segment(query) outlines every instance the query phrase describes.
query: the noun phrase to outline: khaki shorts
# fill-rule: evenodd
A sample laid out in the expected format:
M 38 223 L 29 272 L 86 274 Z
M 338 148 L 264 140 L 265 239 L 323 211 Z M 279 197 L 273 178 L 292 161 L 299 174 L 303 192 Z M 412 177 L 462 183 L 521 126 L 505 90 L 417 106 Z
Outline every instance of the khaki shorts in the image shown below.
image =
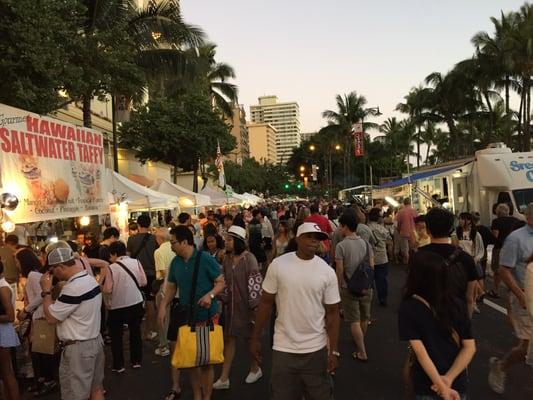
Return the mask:
M 61 398 L 64 400 L 85 400 L 89 399 L 92 391 L 103 386 L 105 362 L 104 345 L 101 336 L 97 338 L 68 345 L 62 351 L 59 372 L 59 376 L 61 391 Z
M 512 321 L 516 337 L 522 340 L 530 340 L 533 336 L 533 320 L 526 309 L 522 308 L 517 298 L 511 293 L 510 298 L 511 312 L 510 317 Z
M 272 400 L 298 400 L 304 398 L 311 400 L 328 400 L 332 398 L 332 389 L 327 371 L 328 357 L 328 350 L 325 348 L 315 352 L 302 354 L 281 352 L 274 350 L 272 354 L 272 371 L 271 380 Z
M 342 306 L 344 317 L 345 322 L 350 323 L 356 322 L 367 321 L 370 319 L 371 313 L 372 291 L 367 295 L 363 297 L 357 297 L 353 295 L 349 292 L 347 288 L 342 288 L 340 294 L 341 294 Z

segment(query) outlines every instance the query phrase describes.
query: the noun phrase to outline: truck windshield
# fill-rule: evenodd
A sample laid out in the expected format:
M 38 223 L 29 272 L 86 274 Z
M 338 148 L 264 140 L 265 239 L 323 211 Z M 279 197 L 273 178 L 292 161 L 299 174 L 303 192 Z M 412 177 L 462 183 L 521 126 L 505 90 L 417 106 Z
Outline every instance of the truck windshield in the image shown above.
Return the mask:
M 529 203 L 533 203 L 533 188 L 531 189 L 526 189 L 514 190 L 513 193 L 518 209 L 520 212 L 524 213 L 526 208 Z

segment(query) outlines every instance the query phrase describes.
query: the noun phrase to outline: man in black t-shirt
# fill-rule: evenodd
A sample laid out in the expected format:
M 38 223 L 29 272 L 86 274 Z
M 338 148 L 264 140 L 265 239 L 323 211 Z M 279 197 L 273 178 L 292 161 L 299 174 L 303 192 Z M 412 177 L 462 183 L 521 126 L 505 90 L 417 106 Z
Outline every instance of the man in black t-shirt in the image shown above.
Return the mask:
M 109 227 L 104 230 L 103 235 L 103 239 L 100 244 L 99 253 L 99 258 L 107 262 L 110 262 L 109 246 L 120 238 L 120 233 L 118 229 L 114 227 Z
M 155 297 L 152 291 L 152 284 L 156 277 L 154 253 L 158 246 L 154 235 L 151 234 L 149 230 L 151 223 L 150 215 L 143 214 L 138 217 L 137 222 L 139 229 L 139 233 L 134 236 L 130 236 L 127 243 L 127 251 L 129 256 L 138 260 L 141 264 L 147 278 L 147 285 L 142 288 L 145 294 L 146 302 L 146 337 L 151 340 L 157 337 L 155 317 Z
M 494 246 L 492 254 L 491 267 L 494 274 L 492 290 L 488 292 L 488 295 L 495 298 L 499 298 L 499 288 L 501 280 L 500 275 L 498 272 L 500 256 L 499 258 L 500 251 L 506 238 L 515 230 L 524 226 L 524 222 L 510 215 L 510 209 L 508 205 L 504 203 L 496 205 L 495 212 L 497 218 L 494 219 L 491 226 L 491 230 L 496 240 Z
M 450 243 L 450 235 L 453 229 L 454 219 L 454 215 L 442 208 L 433 208 L 426 214 L 426 222 L 428 231 L 431 238 L 431 244 L 421 247 L 417 251 L 427 251 L 435 253 L 447 260 L 458 249 Z M 468 311 L 469 316 L 471 317 L 474 309 L 475 301 L 475 288 L 479 277 L 473 257 L 460 249 L 457 254 L 456 261 L 452 263 L 450 267 L 457 268 L 454 272 L 454 278 L 455 286 L 453 289 L 454 294 L 459 298 L 465 301 Z

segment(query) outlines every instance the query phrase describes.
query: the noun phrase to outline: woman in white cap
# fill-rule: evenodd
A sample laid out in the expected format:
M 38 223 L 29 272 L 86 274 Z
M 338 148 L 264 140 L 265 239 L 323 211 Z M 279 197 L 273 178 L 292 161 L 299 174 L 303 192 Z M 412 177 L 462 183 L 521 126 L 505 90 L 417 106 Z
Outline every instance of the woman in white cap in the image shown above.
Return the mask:
M 255 311 L 260 301 L 262 280 L 262 276 L 255 256 L 246 249 L 246 230 L 241 227 L 234 225 L 229 228 L 225 241 L 226 254 L 223 264 L 223 271 L 226 282 L 226 288 L 222 297 L 224 305 L 224 363 L 220 377 L 213 385 L 213 389 L 229 389 L 230 385 L 229 375 L 232 363 L 235 355 L 237 338 L 249 339 L 252 333 L 252 329 L 255 322 Z M 257 362 L 252 360 L 250 372 L 246 378 L 246 383 L 254 383 L 262 377 L 262 371 Z

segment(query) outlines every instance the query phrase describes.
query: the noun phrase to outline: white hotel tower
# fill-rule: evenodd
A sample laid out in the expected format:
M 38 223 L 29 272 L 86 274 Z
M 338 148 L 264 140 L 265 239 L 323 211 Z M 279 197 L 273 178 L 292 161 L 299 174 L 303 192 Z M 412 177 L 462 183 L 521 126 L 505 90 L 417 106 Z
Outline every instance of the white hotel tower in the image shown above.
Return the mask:
M 299 107 L 296 102 L 286 102 L 282 103 L 278 102 L 277 96 L 263 96 L 258 99 L 259 104 L 250 106 L 250 112 L 252 123 L 267 123 L 273 126 L 276 130 L 276 141 L 277 163 L 286 163 L 290 157 L 294 148 L 298 147 L 301 143 L 300 134 Z

